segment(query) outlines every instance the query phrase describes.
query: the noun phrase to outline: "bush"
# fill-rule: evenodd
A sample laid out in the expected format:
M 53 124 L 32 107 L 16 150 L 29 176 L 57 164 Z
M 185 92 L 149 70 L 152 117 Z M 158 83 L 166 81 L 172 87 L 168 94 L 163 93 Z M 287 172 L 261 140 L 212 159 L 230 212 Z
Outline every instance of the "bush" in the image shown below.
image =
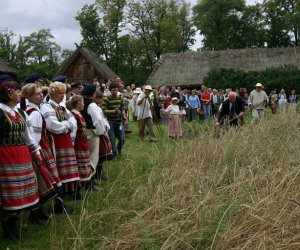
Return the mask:
M 280 91 L 283 87 L 285 89 L 286 93 L 290 93 L 291 89 L 295 89 L 297 93 L 300 93 L 300 87 L 299 83 L 300 79 L 300 70 L 296 66 L 292 65 L 284 65 L 286 66 L 275 67 L 271 67 L 261 71 L 245 71 L 237 69 L 212 69 L 207 75 L 204 79 L 204 84 L 211 87 L 219 89 L 234 88 L 244 87 L 251 91 L 257 82 L 261 82 L 264 86 L 267 93 L 268 93 L 272 90 Z

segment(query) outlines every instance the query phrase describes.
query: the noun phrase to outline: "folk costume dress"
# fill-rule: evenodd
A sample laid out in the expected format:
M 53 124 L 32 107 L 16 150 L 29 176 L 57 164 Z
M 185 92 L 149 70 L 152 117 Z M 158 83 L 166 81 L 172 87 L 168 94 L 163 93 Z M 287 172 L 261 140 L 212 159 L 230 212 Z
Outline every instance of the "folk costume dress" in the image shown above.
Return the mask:
M 45 120 L 47 129 L 50 133 L 53 140 L 54 148 L 53 152 L 55 159 L 58 172 L 62 184 L 71 183 L 68 186 L 69 191 L 74 191 L 75 187 L 75 182 L 79 181 L 79 172 L 74 149 L 71 137 L 70 132 L 77 127 L 76 121 L 71 113 L 65 108 L 61 106 L 51 99 L 46 103 L 42 104 L 40 110 Z M 66 190 L 66 184 L 65 187 Z
M 108 134 L 108 132 L 110 128 L 110 126 L 104 114 L 103 110 L 99 106 L 99 111 L 102 118 L 103 126 L 104 124 L 104 129 L 103 134 L 100 135 L 100 139 L 99 156 L 99 162 L 101 162 L 113 160 L 114 157 L 112 147 Z
M 178 105 L 171 104 L 165 111 L 166 112 L 170 115 L 169 116 L 168 133 L 169 137 L 176 138 L 180 137 L 182 136 L 181 119 L 180 114 L 181 116 L 181 112 Z
M 33 169 L 31 154 L 37 154 L 40 148 L 32 137 L 32 128 L 26 114 L 23 110 L 16 108 L 13 109 L 4 104 L 0 103 L 0 154 L 0 208 L 9 213 L 14 213 L 21 209 L 38 206 L 39 200 L 39 196 L 37 182 L 35 173 Z
M 90 158 L 92 162 L 93 166 L 97 167 L 99 160 L 99 147 L 100 143 L 99 136 L 105 133 L 105 129 L 102 117 L 99 110 L 101 108 L 90 98 L 84 98 L 84 107 L 83 111 L 81 111 L 82 116 L 83 116 L 86 123 L 86 130 L 87 138 L 89 146 Z
M 93 166 L 93 165 L 90 159 L 88 142 L 86 134 L 86 124 L 84 119 L 80 112 L 74 109 L 73 108 L 72 113 L 77 122 L 77 128 L 76 137 L 74 145 L 74 148 L 76 156 L 79 169 L 80 181 L 86 181 L 90 180 L 93 175 L 95 174 L 96 166 Z
M 44 163 L 42 166 L 38 166 L 35 164 L 33 164 L 35 169 L 38 180 L 40 196 L 40 199 L 43 200 L 43 199 L 47 200 L 47 198 L 54 197 L 56 194 L 55 188 L 56 188 L 62 185 L 58 173 L 54 158 L 51 149 L 49 140 L 49 136 L 47 132 L 45 119 L 43 117 L 40 112 L 40 107 L 33 103 L 29 102 L 27 104 L 26 111 L 28 115 L 28 118 L 32 125 L 33 129 L 33 136 L 36 142 L 40 145 L 42 152 L 42 156 Z

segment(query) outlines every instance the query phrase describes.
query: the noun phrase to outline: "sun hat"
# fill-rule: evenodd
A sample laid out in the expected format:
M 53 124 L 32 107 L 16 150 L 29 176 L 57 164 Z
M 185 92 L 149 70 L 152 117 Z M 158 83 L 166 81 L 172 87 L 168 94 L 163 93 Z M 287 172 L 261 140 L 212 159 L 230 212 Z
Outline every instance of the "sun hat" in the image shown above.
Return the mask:
M 254 86 L 257 87 L 262 87 L 264 86 L 260 83 L 258 83 Z
M 171 100 L 172 104 L 174 102 L 176 102 L 176 105 L 179 101 L 180 100 L 176 97 L 173 97 Z
M 142 91 L 140 87 L 138 87 L 133 91 L 135 94 L 139 94 L 143 92 Z
M 150 85 L 146 85 L 144 89 L 147 90 L 152 90 L 152 87 Z

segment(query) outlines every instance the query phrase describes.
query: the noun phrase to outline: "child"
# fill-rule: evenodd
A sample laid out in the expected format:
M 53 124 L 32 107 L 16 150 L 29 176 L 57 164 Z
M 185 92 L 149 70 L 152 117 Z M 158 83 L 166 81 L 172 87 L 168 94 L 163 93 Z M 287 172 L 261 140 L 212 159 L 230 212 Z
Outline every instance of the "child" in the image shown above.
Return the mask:
M 84 118 L 79 111 L 82 111 L 84 107 L 84 101 L 83 96 L 79 95 L 74 95 L 66 104 L 67 108 L 71 111 L 77 122 L 77 129 L 76 134 L 72 133 L 72 139 L 74 143 L 74 148 L 77 160 L 79 171 L 80 181 L 83 182 L 90 181 L 92 176 L 95 174 L 95 170 L 96 166 L 93 166 L 90 159 L 88 143 L 86 132 L 86 124 Z
M 182 131 L 181 126 L 182 120 L 181 122 L 182 116 L 182 114 L 178 105 L 179 100 L 177 97 L 173 97 L 171 101 L 171 105 L 165 110 L 165 112 L 168 116 L 169 117 L 168 134 L 170 138 L 175 139 L 182 137 Z

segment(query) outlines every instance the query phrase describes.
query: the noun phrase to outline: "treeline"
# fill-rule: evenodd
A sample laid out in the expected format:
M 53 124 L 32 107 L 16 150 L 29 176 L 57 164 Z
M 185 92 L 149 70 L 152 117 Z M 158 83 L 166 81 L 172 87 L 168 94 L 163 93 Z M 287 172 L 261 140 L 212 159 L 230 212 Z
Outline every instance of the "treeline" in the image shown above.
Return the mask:
M 202 46 L 199 50 L 213 50 L 236 49 L 251 47 L 286 47 L 299 45 L 300 1 L 294 0 L 265 0 L 254 5 L 247 5 L 245 0 L 199 0 L 193 7 L 184 0 L 95 0 L 94 4 L 84 5 L 75 18 L 81 26 L 82 39 L 81 44 L 94 52 L 100 57 L 126 82 L 140 84 L 145 82 L 157 61 L 165 53 L 176 53 L 189 51 L 195 42 L 196 33 L 202 34 Z M 24 37 L 20 36 L 17 43 L 12 39 L 18 35 L 5 29 L 0 32 L 0 56 L 10 63 L 19 71 L 21 76 L 33 71 L 47 71 L 51 76 L 64 59 L 70 54 L 70 50 L 63 50 L 54 42 L 54 38 L 49 29 L 40 30 Z
M 5 28 L 0 31 L 0 57 L 9 63 L 13 67 L 18 70 L 18 75 L 21 80 L 25 78 L 25 76 L 33 72 L 47 73 L 51 79 L 52 77 L 60 65 L 62 61 L 70 55 L 71 51 L 69 50 L 62 50 L 60 46 L 54 42 L 54 37 L 51 33 L 50 29 L 44 29 L 34 32 L 27 36 L 23 36 L 15 34 L 14 32 Z
M 152 69 L 156 61 L 160 59 L 161 55 L 168 52 L 187 52 L 195 42 L 195 36 L 198 31 L 203 37 L 201 50 L 213 50 L 236 49 L 251 47 L 283 47 L 299 45 L 300 2 L 295 0 L 264 0 L 262 4 L 247 5 L 245 0 L 200 0 L 193 8 L 184 0 L 97 0 L 95 4 L 84 6 L 76 18 L 80 24 L 83 38 L 82 43 L 103 58 L 113 70 L 127 82 L 144 83 Z
M 214 88 L 218 89 L 235 88 L 245 87 L 250 91 L 254 89 L 254 85 L 259 82 L 263 84 L 266 91 L 268 93 L 273 90 L 277 90 L 277 94 L 281 89 L 285 89 L 286 93 L 290 94 L 290 91 L 294 89 L 299 95 L 300 91 L 300 69 L 293 65 L 284 65 L 286 66 L 275 67 L 271 67 L 264 70 L 258 71 L 247 71 L 232 69 L 215 69 L 210 71 L 207 75 L 204 80 L 205 85 Z

